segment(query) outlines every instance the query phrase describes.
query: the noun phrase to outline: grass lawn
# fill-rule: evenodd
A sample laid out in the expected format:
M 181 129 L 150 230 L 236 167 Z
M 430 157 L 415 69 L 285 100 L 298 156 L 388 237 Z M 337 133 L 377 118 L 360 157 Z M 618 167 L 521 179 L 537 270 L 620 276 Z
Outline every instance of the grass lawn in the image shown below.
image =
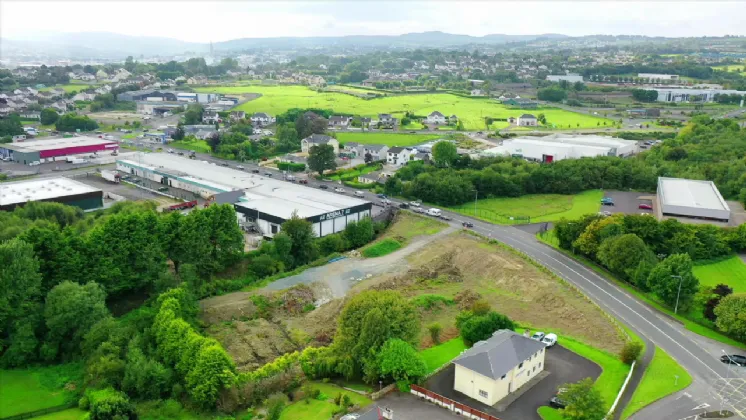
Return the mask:
M 561 414 L 559 410 L 546 406 L 541 406 L 537 411 L 540 417 L 544 420 L 562 420 L 565 418 Z
M 746 293 L 746 265 L 738 256 L 734 256 L 725 260 L 710 264 L 700 265 L 693 266 L 693 272 L 698 279 L 701 285 L 713 287 L 719 284 L 726 284 L 734 289 L 734 293 Z
M 599 190 L 589 190 L 576 195 L 543 194 L 529 195 L 513 198 L 494 198 L 477 200 L 477 218 L 495 223 L 505 224 L 528 223 L 530 217 L 530 223 L 555 221 L 561 218 L 576 219 L 586 214 L 598 212 L 603 192 Z M 456 207 L 449 207 L 449 209 L 468 216 L 474 216 L 474 203 L 470 202 Z
M 182 140 L 180 141 L 175 141 L 168 143 L 168 146 L 173 148 L 187 150 L 193 150 L 199 153 L 211 153 L 210 147 L 205 140 L 198 140 L 190 141 Z
M 717 70 L 731 72 L 738 72 L 740 69 L 741 75 L 746 77 L 746 65 L 724 65 L 722 66 L 715 66 L 711 67 L 712 69 Z
M 333 384 L 313 383 L 313 387 L 320 390 L 322 394 L 326 395 L 327 399 L 323 401 L 313 399 L 308 402 L 302 400 L 292 403 L 285 408 L 280 416 L 280 420 L 294 420 L 298 419 L 311 420 L 327 420 L 332 418 L 332 414 L 337 407 L 333 401 L 334 397 L 339 393 L 348 395 L 353 403 L 363 407 L 369 406 L 372 402 L 369 398 L 351 391 L 347 391 Z
M 629 371 L 629 366 L 620 361 L 618 356 L 596 348 L 568 337 L 560 336 L 559 344 L 571 351 L 596 363 L 604 370 L 596 381 L 594 386 L 601 394 L 606 404 L 606 406 L 610 408 L 624 382 Z
M 86 89 L 90 86 L 95 88 L 97 86 L 93 84 L 78 83 L 80 84 L 71 84 L 57 85 L 40 89 L 40 91 L 49 91 L 55 88 L 59 88 L 63 89 L 67 93 L 74 91 L 79 92 Z
M 653 359 L 645 372 L 641 381 L 632 398 L 622 414 L 622 419 L 624 419 L 646 406 L 662 398 L 685 388 L 691 384 L 692 380 L 691 376 L 670 356 L 658 347 L 656 347 Z
M 69 395 L 63 388 L 68 381 L 78 379 L 82 372 L 79 365 L 69 364 L 48 367 L 17 370 L 0 370 L 0 408 L 0 418 L 61 405 L 69 402 Z
M 357 169 L 351 168 L 346 170 L 343 168 L 339 169 L 338 173 L 324 177 L 334 180 L 339 180 L 344 177 L 345 178 L 353 177 L 352 181 L 357 181 L 357 176 L 367 174 L 381 169 L 382 168 L 376 165 L 372 165 L 370 166 L 365 166 L 361 169 Z
M 592 270 L 613 281 L 618 286 L 654 308 L 680 321 L 689 330 L 695 333 L 726 344 L 746 350 L 746 343 L 742 343 L 724 335 L 709 327 L 694 321 L 692 318 L 701 319 L 701 317 L 684 316 L 682 313 L 674 314 L 673 310 L 663 305 L 653 296 L 642 292 L 633 287 L 629 284 L 617 279 L 610 273 L 602 267 L 589 260 L 578 255 L 573 255 L 567 251 L 559 248 L 558 242 L 552 230 L 545 233 L 537 235 L 539 239 L 561 252 L 570 257 L 581 262 Z
M 429 374 L 452 360 L 462 352 L 468 348 L 460 336 L 421 351 L 419 351 L 427 367 L 427 371 Z
M 240 105 L 235 109 L 250 112 L 266 112 L 272 115 L 280 114 L 292 108 L 313 108 L 332 109 L 337 112 L 354 114 L 369 117 L 376 117 L 380 113 L 391 113 L 397 118 L 402 118 L 407 111 L 420 115 L 426 115 L 437 110 L 446 115 L 458 115 L 466 130 L 480 130 L 485 129 L 484 117 L 503 118 L 519 116 L 523 111 L 509 108 L 494 101 L 464 97 L 445 93 L 388 96 L 383 98 L 363 99 L 341 93 L 331 92 L 317 92 L 303 86 L 227 86 L 195 88 L 196 92 L 211 92 L 225 94 L 257 93 L 263 96 Z M 543 108 L 531 111 L 544 113 L 547 119 L 553 123 L 564 126 L 571 125 L 574 129 L 578 123 L 582 129 L 596 127 L 598 121 L 606 121 L 602 118 L 572 112 L 556 108 Z
M 441 135 L 433 134 L 411 134 L 364 132 L 337 132 L 336 137 L 340 143 L 355 142 L 362 144 L 382 144 L 390 147 L 399 146 L 405 147 L 419 144 L 442 137 Z
M 367 258 L 373 258 L 383 256 L 391 253 L 401 248 L 402 244 L 398 241 L 394 239 L 390 238 L 386 238 L 369 246 L 364 248 L 362 251 L 362 255 Z
M 34 420 L 82 420 L 88 413 L 78 408 L 71 408 L 66 410 L 35 417 L 31 418 Z

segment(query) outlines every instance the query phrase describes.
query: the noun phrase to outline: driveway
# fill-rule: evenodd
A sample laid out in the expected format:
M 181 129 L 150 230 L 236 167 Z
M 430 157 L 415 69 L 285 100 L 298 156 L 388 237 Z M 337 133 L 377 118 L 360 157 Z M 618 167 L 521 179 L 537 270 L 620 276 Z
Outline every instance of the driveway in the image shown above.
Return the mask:
M 410 394 L 405 394 L 395 391 L 374 402 L 374 405 L 391 408 L 395 420 L 451 420 L 464 419 L 464 417 L 455 414 L 448 410 L 431 403 L 422 400 Z M 360 411 L 360 413 L 366 413 L 372 405 L 370 407 Z
M 590 377 L 595 380 L 601 373 L 602 369 L 596 364 L 558 345 L 547 349 L 545 359 L 545 369 L 550 375 L 540 381 L 501 412 L 492 406 L 488 406 L 453 390 L 455 369 L 453 364 L 426 382 L 425 388 L 444 396 L 505 420 L 540 419 L 536 410 L 543 405 L 547 405 L 549 400 L 555 395 L 558 388 L 567 383 L 574 382 Z

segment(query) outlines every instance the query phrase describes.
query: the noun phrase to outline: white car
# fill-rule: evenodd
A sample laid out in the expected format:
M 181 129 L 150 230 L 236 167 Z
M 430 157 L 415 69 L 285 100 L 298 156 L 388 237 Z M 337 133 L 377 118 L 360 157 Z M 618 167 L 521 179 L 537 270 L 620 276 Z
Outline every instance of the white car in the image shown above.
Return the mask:
M 355 196 L 362 197 L 364 196 L 364 193 L 365 192 L 357 190 L 359 191 L 355 191 L 354 194 Z
M 345 191 L 344 189 L 340 187 L 336 187 L 334 190 L 335 192 L 340 193 L 344 193 Z
M 245 169 L 242 165 L 239 165 L 235 167 L 240 170 L 244 170 Z
M 541 339 L 542 343 L 546 344 L 547 347 L 551 347 L 555 345 L 557 342 L 557 335 L 553 333 L 549 333 Z
M 420 207 L 421 203 L 420 201 L 412 201 L 409 203 L 411 207 Z
M 543 341 L 541 340 L 545 337 L 545 333 L 543 332 L 535 332 L 530 338 L 537 341 Z

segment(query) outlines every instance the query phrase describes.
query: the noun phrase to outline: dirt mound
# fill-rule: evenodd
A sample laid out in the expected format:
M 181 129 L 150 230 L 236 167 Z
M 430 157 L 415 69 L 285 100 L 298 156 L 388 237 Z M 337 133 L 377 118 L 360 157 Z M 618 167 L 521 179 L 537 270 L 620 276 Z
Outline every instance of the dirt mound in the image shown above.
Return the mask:
M 473 303 L 477 301 L 482 298 L 481 294 L 470 289 L 466 289 L 459 292 L 455 295 L 454 300 L 458 305 L 459 309 L 464 310 L 472 307 Z
M 294 341 L 293 334 L 282 323 L 269 321 L 260 318 L 256 320 L 228 322 L 220 324 L 215 324 L 208 328 L 207 333 L 221 343 L 233 358 L 240 371 L 252 370 L 270 361 L 283 354 L 298 350 L 303 347 Z

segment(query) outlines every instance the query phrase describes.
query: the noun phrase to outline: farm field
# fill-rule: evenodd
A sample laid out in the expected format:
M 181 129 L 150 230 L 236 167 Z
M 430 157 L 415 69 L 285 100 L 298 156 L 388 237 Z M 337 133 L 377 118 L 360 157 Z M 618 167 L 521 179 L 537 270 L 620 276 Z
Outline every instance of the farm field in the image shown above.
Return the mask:
M 76 365 L 59 365 L 49 367 L 12 370 L 0 370 L 0 402 L 0 418 L 62 405 L 68 402 L 69 395 L 63 389 L 68 380 L 72 380 L 71 376 L 80 374 L 80 368 Z
M 631 399 L 622 414 L 621 418 L 625 419 L 644 407 L 666 396 L 685 388 L 691 384 L 692 380 L 691 376 L 670 356 L 657 346 L 652 360 L 644 374 L 642 379 Z
M 738 256 L 734 256 L 725 260 L 710 264 L 700 265 L 693 266 L 693 273 L 698 279 L 701 285 L 705 285 L 710 287 L 714 287 L 719 284 L 725 284 L 733 288 L 734 293 L 746 293 L 746 264 Z
M 381 144 L 389 147 L 400 146 L 405 147 L 420 144 L 432 140 L 441 138 L 443 136 L 436 134 L 402 134 L 396 133 L 358 132 L 336 132 L 336 138 L 340 143 L 355 142 L 362 144 Z
M 722 66 L 715 66 L 711 67 L 712 69 L 730 72 L 738 72 L 740 71 L 742 76 L 746 77 L 746 65 L 726 65 Z
M 586 214 L 598 212 L 603 194 L 600 190 L 591 190 L 575 195 L 541 194 L 529 195 L 513 198 L 495 198 L 478 200 L 476 214 L 477 218 L 495 223 L 508 224 L 513 224 L 556 221 L 561 218 L 576 219 Z M 474 202 L 454 207 L 449 207 L 449 209 L 468 216 L 474 216 Z
M 303 86 L 244 86 L 240 87 L 215 87 L 195 88 L 196 92 L 211 92 L 225 94 L 258 93 L 263 96 L 238 106 L 236 109 L 248 112 L 266 112 L 275 116 L 292 108 L 319 108 L 332 109 L 338 112 L 373 117 L 380 113 L 390 113 L 399 119 L 408 111 L 420 115 L 426 115 L 437 110 L 446 115 L 457 115 L 467 130 L 479 130 L 486 129 L 483 117 L 504 118 L 512 116 L 517 117 L 525 111 L 508 108 L 496 102 L 462 97 L 450 94 L 425 94 L 392 96 L 374 99 L 363 99 L 340 93 L 327 92 L 320 93 Z M 549 122 L 562 126 L 570 125 L 574 128 L 579 124 L 581 129 L 597 127 L 597 123 L 606 119 L 553 108 L 529 110 L 533 113 L 544 113 Z M 612 124 L 612 120 L 605 120 Z

